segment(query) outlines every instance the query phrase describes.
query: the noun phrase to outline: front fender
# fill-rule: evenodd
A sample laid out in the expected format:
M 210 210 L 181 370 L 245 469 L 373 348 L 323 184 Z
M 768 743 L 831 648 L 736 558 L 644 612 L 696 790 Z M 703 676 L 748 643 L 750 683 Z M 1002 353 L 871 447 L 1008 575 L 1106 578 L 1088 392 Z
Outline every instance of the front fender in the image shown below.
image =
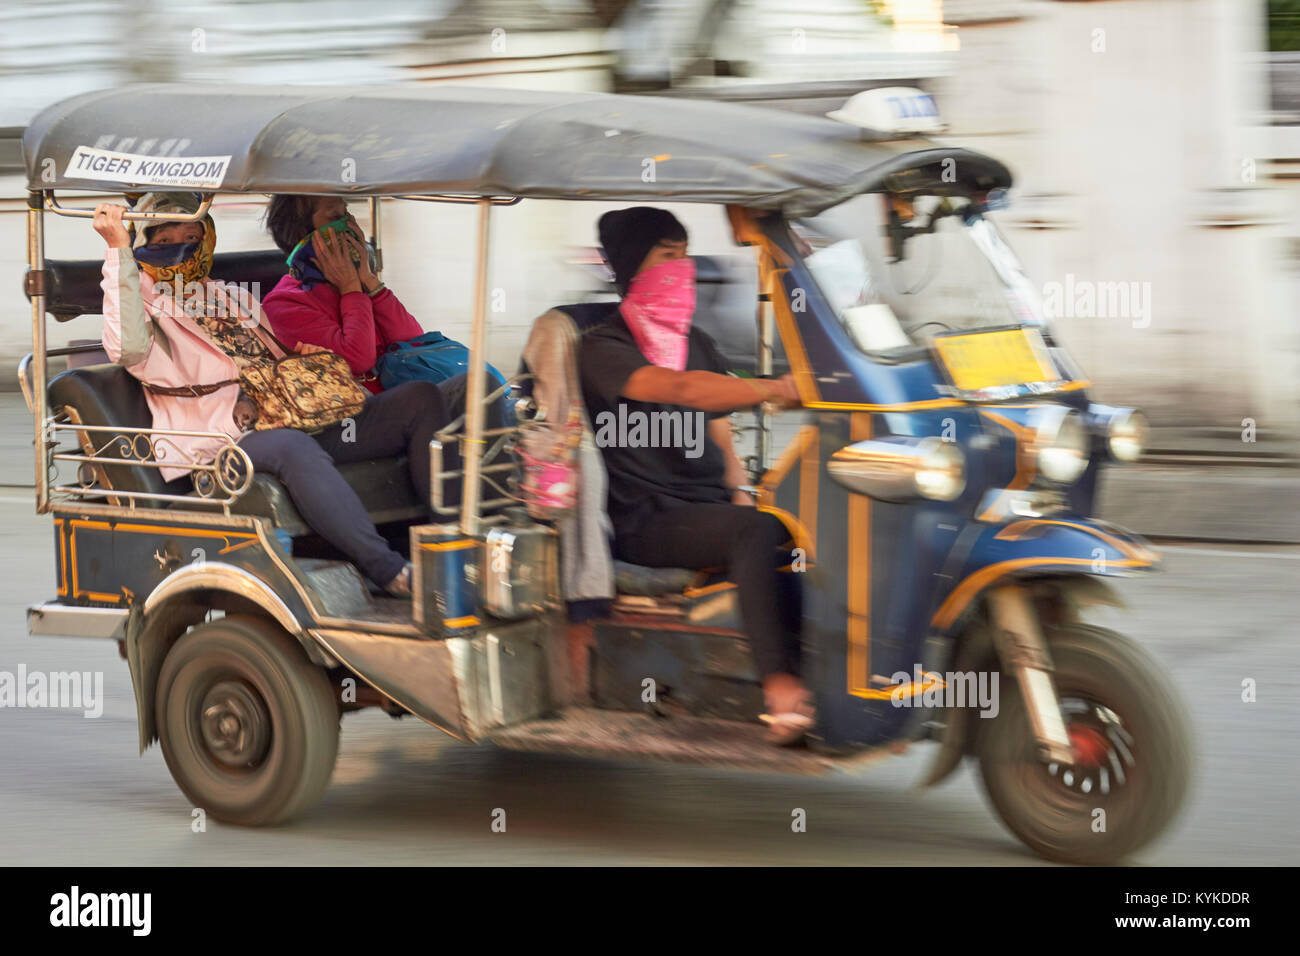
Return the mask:
M 968 612 L 978 606 L 982 592 L 1006 578 L 1071 575 L 1128 576 L 1155 569 L 1162 558 L 1140 536 L 1100 521 L 1078 518 L 1025 519 L 984 528 L 958 560 L 960 567 L 944 569 L 953 583 L 940 601 L 930 621 L 932 632 L 949 635 L 958 630 Z

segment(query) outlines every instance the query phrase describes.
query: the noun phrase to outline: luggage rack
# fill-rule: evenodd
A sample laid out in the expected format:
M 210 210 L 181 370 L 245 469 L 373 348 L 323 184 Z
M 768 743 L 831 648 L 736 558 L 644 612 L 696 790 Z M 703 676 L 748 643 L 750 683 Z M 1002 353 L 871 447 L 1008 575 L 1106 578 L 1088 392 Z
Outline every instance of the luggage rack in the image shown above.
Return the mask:
M 515 444 L 522 427 L 517 424 L 493 429 L 486 429 L 482 431 L 484 450 L 480 456 L 479 478 L 496 492 L 496 496 L 478 500 L 479 511 L 523 503 L 524 499 L 517 493 L 518 482 L 514 477 L 519 466 Z M 466 440 L 467 415 L 463 414 L 436 433 L 430 445 L 431 493 L 431 510 L 435 516 L 454 517 L 460 514 L 460 505 L 447 503 L 447 483 L 454 480 L 464 481 L 465 467 L 449 467 L 446 456 L 450 450 L 458 450 Z M 483 398 L 481 403 L 486 407 L 506 396 L 516 386 L 532 376 L 520 375 L 508 380 Z M 482 521 L 493 522 L 503 520 L 502 516 L 483 516 Z M 503 474 L 508 476 L 504 485 L 493 476 Z

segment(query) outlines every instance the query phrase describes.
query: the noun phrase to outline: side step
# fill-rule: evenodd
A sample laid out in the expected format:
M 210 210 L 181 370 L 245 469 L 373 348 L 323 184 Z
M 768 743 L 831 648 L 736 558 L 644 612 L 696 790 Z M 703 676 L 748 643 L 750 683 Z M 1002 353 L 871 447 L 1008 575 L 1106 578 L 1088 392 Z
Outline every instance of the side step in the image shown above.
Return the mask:
M 488 734 L 485 740 L 505 749 L 610 759 L 693 764 L 784 773 L 820 775 L 841 767 L 843 761 L 802 748 L 777 748 L 765 741 L 766 727 L 757 723 L 679 715 L 659 717 L 644 713 L 586 708 L 569 708 L 550 718 L 528 721 Z

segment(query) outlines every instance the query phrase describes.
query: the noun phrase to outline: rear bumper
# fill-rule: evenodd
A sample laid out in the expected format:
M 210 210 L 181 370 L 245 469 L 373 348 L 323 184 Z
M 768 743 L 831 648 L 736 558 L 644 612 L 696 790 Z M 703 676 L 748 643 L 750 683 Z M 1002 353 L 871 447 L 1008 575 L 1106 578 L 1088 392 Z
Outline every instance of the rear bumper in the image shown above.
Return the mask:
M 55 603 L 47 603 L 29 607 L 27 613 L 29 636 L 78 637 L 124 640 L 126 635 L 126 624 L 129 612 L 125 609 L 75 606 Z

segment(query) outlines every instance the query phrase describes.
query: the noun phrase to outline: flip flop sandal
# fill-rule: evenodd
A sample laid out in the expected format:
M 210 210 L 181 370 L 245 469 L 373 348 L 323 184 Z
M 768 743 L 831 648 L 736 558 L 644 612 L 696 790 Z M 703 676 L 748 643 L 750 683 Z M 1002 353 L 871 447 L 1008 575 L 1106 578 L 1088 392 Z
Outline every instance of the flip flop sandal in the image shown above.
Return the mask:
M 768 726 L 767 741 L 776 746 L 793 746 L 803 741 L 808 732 L 812 730 L 815 724 L 811 704 L 804 704 L 799 711 L 760 715 L 759 719 Z

